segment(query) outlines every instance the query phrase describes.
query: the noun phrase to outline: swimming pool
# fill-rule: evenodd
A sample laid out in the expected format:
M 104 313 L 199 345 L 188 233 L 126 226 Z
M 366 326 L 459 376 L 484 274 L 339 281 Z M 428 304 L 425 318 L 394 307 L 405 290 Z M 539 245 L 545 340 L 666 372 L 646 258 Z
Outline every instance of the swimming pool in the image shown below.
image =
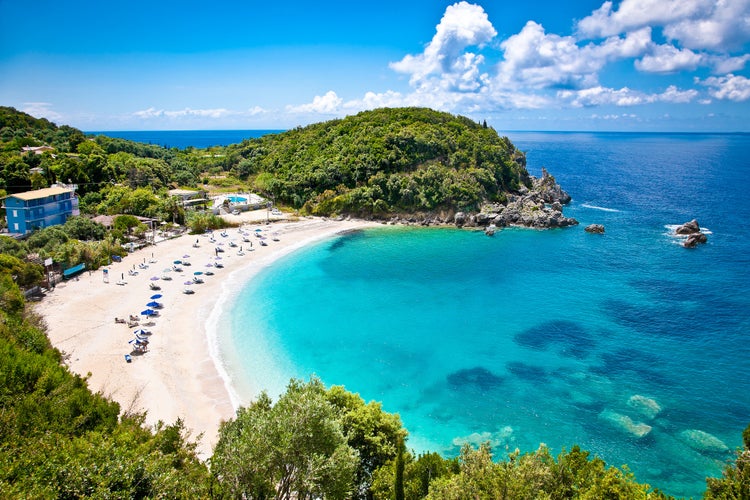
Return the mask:
M 227 196 L 227 198 L 231 203 L 247 203 L 248 200 L 247 197 L 233 195 Z

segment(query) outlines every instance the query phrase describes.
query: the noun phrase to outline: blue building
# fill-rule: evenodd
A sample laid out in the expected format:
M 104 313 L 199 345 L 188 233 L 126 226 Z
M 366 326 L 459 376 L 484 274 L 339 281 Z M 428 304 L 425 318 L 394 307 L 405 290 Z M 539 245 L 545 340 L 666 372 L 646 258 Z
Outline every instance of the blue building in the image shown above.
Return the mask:
M 9 195 L 5 198 L 3 207 L 6 211 L 7 226 L 9 233 L 24 235 L 34 230 L 65 223 L 69 217 L 79 215 L 79 206 L 75 191 L 76 186 L 58 186 Z

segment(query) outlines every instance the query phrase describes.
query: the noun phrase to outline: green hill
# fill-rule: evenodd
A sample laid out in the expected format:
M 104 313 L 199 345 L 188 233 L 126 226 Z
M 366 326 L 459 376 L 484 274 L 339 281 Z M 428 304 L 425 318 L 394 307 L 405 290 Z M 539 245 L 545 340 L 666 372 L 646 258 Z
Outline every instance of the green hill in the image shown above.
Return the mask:
M 396 108 L 367 111 L 345 118 L 312 125 L 244 142 L 232 149 L 242 158 L 238 164 L 240 173 L 253 177 L 256 188 L 273 196 L 276 200 L 313 214 L 327 215 L 343 213 L 365 216 L 380 216 L 395 213 L 478 210 L 483 202 L 503 202 L 508 194 L 531 184 L 525 165 L 525 156 L 505 137 L 500 137 L 495 130 L 462 117 L 422 108 Z

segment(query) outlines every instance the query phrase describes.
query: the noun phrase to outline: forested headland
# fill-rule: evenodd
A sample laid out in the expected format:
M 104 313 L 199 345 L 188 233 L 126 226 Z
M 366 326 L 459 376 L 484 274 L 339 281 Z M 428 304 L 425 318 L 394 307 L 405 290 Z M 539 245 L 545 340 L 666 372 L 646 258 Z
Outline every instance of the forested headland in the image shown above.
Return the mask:
M 199 459 L 191 436 L 180 420 L 147 427 L 144 415 L 128 412 L 102 395 L 90 392 L 85 378 L 71 373 L 65 365 L 65 354 L 53 348 L 45 334 L 45 323 L 24 300 L 23 290 L 41 282 L 44 273 L 39 259 L 103 264 L 102 258 L 117 254 L 129 233 L 143 231 L 134 215 L 188 224 L 196 230 L 221 222 L 199 213 L 190 213 L 166 194 L 170 187 L 196 188 L 209 192 L 256 191 L 301 214 L 389 217 L 398 213 L 479 211 L 484 203 L 501 205 L 531 185 L 523 153 L 489 127 L 464 118 L 424 109 L 382 109 L 219 148 L 177 150 L 101 136 L 91 137 L 76 129 L 29 116 L 9 108 L 0 108 L 0 187 L 3 196 L 62 182 L 77 184 L 82 215 L 61 226 L 39 230 L 22 241 L 0 235 L 0 495 L 4 498 L 307 498 L 447 499 L 472 498 L 665 498 L 656 485 L 641 484 L 626 468 L 611 467 L 574 444 L 555 453 L 541 444 L 538 450 L 492 450 L 489 445 L 465 446 L 458 457 L 443 457 L 436 453 L 415 454 L 409 450 L 409 436 L 398 415 L 384 412 L 379 402 L 368 402 L 341 387 L 325 387 L 318 379 L 293 380 L 276 402 L 264 394 L 221 426 L 218 444 L 208 460 Z M 744 445 L 719 479 L 708 479 L 705 498 L 747 498 L 750 494 L 750 425 L 743 434 Z M 110 230 L 90 220 L 90 215 L 117 215 L 119 221 Z M 49 146 L 41 155 L 22 147 Z

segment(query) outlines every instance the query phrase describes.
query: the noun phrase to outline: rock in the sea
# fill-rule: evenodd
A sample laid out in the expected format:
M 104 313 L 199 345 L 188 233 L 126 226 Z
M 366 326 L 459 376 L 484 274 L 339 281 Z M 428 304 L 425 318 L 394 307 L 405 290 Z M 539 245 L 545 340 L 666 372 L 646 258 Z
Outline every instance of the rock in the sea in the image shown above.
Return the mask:
M 695 233 L 688 235 L 684 242 L 683 241 L 683 246 L 687 248 L 695 248 L 698 244 L 702 244 L 707 242 L 707 237 L 705 234 L 698 232 L 700 233 Z
M 602 234 L 606 231 L 605 230 L 604 226 L 600 224 L 589 224 L 585 229 L 586 232 L 591 233 L 598 234 Z
M 704 431 L 693 429 L 681 431 L 679 436 L 686 444 L 697 451 L 708 452 L 724 452 L 729 450 L 726 444 L 716 437 Z
M 679 235 L 687 235 L 701 232 L 700 231 L 700 227 L 696 219 L 694 219 L 688 222 L 687 222 L 676 228 L 675 233 Z
M 610 410 L 605 410 L 598 416 L 602 419 L 608 422 L 617 428 L 637 438 L 642 438 L 650 433 L 652 429 L 650 425 L 640 422 L 635 422 L 629 417 Z
M 641 395 L 634 395 L 629 398 L 627 405 L 649 418 L 654 418 L 657 414 L 661 412 L 661 407 L 655 400 Z

